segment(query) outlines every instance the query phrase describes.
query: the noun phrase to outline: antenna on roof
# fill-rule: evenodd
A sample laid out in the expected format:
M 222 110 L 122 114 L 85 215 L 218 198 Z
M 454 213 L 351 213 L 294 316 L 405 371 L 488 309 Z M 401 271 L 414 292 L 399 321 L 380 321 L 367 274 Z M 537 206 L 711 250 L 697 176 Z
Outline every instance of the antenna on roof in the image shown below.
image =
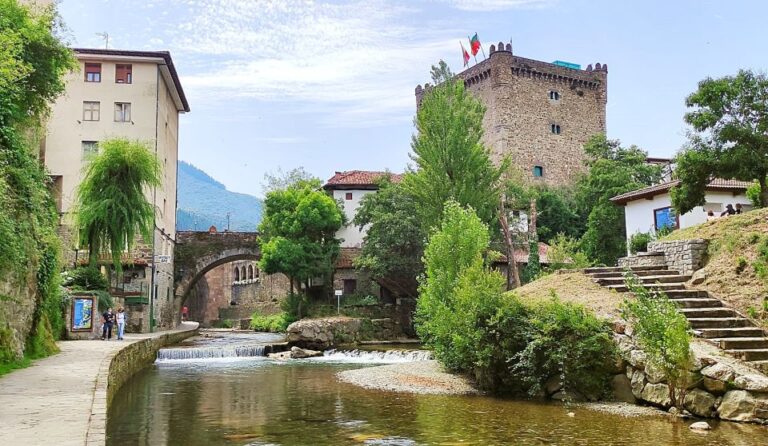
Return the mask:
M 105 31 L 100 33 L 94 33 L 98 36 L 102 38 L 105 42 L 105 49 L 108 49 L 109 47 L 109 34 Z

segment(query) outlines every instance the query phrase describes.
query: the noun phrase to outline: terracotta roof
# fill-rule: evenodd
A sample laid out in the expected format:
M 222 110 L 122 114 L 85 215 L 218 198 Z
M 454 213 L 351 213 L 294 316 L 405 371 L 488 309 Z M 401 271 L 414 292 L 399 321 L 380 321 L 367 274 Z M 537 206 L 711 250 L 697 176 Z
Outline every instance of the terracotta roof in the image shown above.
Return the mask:
M 71 48 L 76 53 L 82 55 L 105 56 L 117 56 L 143 58 L 162 58 L 169 72 L 182 105 L 183 111 L 190 112 L 190 107 L 182 87 L 176 70 L 169 51 L 140 51 L 128 50 L 106 49 L 82 48 Z
M 514 253 L 515 261 L 518 263 L 523 263 L 527 264 L 529 259 L 528 257 L 529 251 L 527 247 L 525 248 L 515 248 Z M 539 242 L 538 246 L 539 250 L 539 262 L 543 264 L 548 264 L 548 255 L 547 257 L 549 246 L 545 243 Z M 497 264 L 502 263 L 507 263 L 507 256 L 503 254 L 495 263 Z
M 389 175 L 392 181 L 396 183 L 402 181 L 402 174 L 396 174 L 389 172 L 353 170 L 352 171 L 336 172 L 334 176 L 329 179 L 323 188 L 328 189 L 346 189 L 355 188 L 376 189 L 379 180 L 384 176 Z
M 354 268 L 353 261 L 360 255 L 361 249 L 359 248 L 341 248 L 340 253 L 336 261 L 336 269 L 350 268 Z
M 622 194 L 609 199 L 615 204 L 625 204 L 628 202 L 644 198 L 648 198 L 668 192 L 673 187 L 679 184 L 680 180 L 673 180 Z M 749 182 L 736 180 L 714 179 L 706 186 L 706 190 L 713 191 L 744 191 L 752 184 Z

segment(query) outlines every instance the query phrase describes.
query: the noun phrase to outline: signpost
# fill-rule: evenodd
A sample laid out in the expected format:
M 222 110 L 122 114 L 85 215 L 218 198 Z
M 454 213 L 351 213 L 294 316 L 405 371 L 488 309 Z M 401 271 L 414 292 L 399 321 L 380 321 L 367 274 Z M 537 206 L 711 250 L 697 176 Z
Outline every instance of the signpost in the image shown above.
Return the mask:
M 344 291 L 337 289 L 334 293 L 337 298 L 337 314 L 341 315 L 340 314 L 340 299 Z

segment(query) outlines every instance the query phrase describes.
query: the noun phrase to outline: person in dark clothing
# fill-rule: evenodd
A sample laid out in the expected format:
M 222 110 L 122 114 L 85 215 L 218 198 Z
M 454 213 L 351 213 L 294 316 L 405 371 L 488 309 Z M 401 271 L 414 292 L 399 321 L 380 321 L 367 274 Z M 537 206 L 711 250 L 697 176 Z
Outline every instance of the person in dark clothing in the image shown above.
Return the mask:
M 739 203 L 738 202 L 735 206 L 735 213 L 737 214 L 741 214 L 742 212 L 742 205 Z
M 107 311 L 102 314 L 103 320 L 104 322 L 103 327 L 102 340 L 108 339 L 111 340 L 112 332 L 112 328 L 115 320 L 115 316 L 112 311 L 112 308 L 108 308 Z
M 736 213 L 736 211 L 731 204 L 729 204 L 725 207 L 727 208 L 722 212 L 720 216 L 722 217 L 725 216 L 735 215 Z

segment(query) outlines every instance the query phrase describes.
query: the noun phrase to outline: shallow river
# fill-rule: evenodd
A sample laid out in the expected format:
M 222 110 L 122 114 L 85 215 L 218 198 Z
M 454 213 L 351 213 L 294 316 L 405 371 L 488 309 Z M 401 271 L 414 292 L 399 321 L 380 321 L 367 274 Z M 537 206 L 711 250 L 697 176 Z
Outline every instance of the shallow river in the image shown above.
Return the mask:
M 376 365 L 361 363 L 359 358 L 346 362 L 334 362 L 327 359 L 277 362 L 257 357 L 161 360 L 138 374 L 121 389 L 111 405 L 108 420 L 108 445 L 346 445 L 749 445 L 768 445 L 768 427 L 714 422 L 714 430 L 703 434 L 691 432 L 687 423 L 658 417 L 626 418 L 581 408 L 483 397 L 413 395 L 367 390 L 336 381 L 334 374 L 341 370 Z M 204 339 L 192 345 L 207 348 L 230 343 L 227 339 Z M 232 342 L 241 343 L 249 339 L 241 337 Z

